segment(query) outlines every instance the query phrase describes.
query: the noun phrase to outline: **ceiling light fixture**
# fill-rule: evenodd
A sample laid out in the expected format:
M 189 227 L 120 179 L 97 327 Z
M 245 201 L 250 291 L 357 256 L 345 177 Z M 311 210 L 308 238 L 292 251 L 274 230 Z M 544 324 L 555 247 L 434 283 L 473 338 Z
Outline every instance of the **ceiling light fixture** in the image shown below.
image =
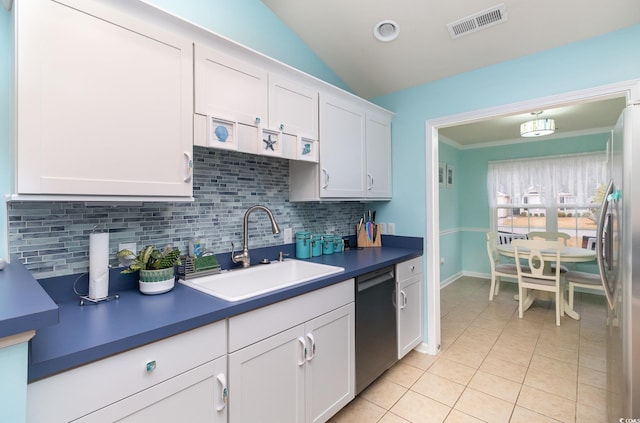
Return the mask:
M 394 40 L 398 37 L 400 28 L 398 24 L 394 21 L 390 20 L 383 20 L 376 24 L 374 28 L 373 33 L 376 39 L 383 42 L 389 42 Z
M 549 135 L 555 133 L 555 123 L 554 119 L 539 119 L 539 115 L 544 112 L 540 111 L 530 113 L 535 116 L 535 119 L 521 124 L 520 127 L 520 133 L 522 137 L 536 137 Z

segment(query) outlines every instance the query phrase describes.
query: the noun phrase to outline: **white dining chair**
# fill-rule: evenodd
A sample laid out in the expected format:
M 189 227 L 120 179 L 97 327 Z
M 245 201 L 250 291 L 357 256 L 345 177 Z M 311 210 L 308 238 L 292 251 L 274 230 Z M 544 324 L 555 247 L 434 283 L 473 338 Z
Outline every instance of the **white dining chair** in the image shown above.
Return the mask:
M 545 232 L 533 231 L 528 233 L 528 239 L 539 239 L 553 241 L 562 241 L 565 246 L 567 245 L 567 241 L 572 238 L 569 234 L 562 232 Z M 563 274 L 570 270 L 566 266 L 562 265 L 560 269 Z
M 528 233 L 528 239 L 539 239 L 553 241 L 562 241 L 565 246 L 567 242 L 571 237 L 569 234 L 562 232 L 533 231 Z
M 511 243 L 514 248 L 518 279 L 519 299 L 519 318 L 523 318 L 524 311 L 528 309 L 533 301 L 526 291 L 532 289 L 555 293 L 556 325 L 560 326 L 560 317 L 563 312 L 564 296 L 562 285 L 562 274 L 559 269 L 561 262 L 560 254 L 564 247 L 563 241 L 531 240 L 515 240 Z M 527 261 L 528 269 L 521 265 L 521 261 Z M 551 270 L 551 264 L 556 264 L 555 269 Z
M 573 310 L 574 304 L 574 292 L 576 287 L 604 292 L 604 288 L 599 274 L 596 274 L 578 271 L 569 271 L 563 275 L 568 286 L 568 304 L 570 309 Z
M 494 232 L 486 232 L 487 246 L 487 250 L 489 258 L 491 270 L 491 284 L 489 296 L 489 300 L 492 301 L 494 296 L 499 294 L 499 292 L 501 277 L 507 277 L 517 279 L 517 268 L 515 264 L 507 263 L 502 263 L 497 248 L 498 233 Z

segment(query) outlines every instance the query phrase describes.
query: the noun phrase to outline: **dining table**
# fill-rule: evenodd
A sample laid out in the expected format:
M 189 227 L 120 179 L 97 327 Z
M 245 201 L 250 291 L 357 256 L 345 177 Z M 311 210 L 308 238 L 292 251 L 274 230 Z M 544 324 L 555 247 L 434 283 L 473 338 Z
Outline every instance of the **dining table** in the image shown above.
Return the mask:
M 560 252 L 560 259 L 561 263 L 567 263 L 588 262 L 596 260 L 596 251 L 589 249 L 577 247 L 564 247 Z M 580 315 L 570 307 L 565 297 L 563 288 L 562 293 L 563 303 L 562 312 L 575 320 L 580 320 Z M 499 244 L 497 247 L 498 253 L 504 256 L 515 258 L 515 250 L 513 245 L 509 244 Z M 550 251 L 548 255 L 545 255 L 544 249 L 541 253 L 545 259 L 554 260 L 556 256 L 555 253 Z M 521 249 L 519 256 L 525 258 L 529 258 L 526 249 Z M 533 301 L 533 299 L 529 297 L 525 305 L 525 309 L 529 307 Z M 518 299 L 517 294 L 514 299 Z

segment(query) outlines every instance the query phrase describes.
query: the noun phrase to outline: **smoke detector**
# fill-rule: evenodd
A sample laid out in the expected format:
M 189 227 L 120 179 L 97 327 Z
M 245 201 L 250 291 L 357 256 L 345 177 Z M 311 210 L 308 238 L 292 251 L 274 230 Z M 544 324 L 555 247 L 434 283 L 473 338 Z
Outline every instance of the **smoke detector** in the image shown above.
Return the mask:
M 394 21 L 390 20 L 384 20 L 377 23 L 374 28 L 373 33 L 376 39 L 383 42 L 389 42 L 394 40 L 398 37 L 400 28 L 398 24 Z
M 465 35 L 473 33 L 507 21 L 508 17 L 506 5 L 503 3 L 487 9 L 486 9 L 474 14 L 457 20 L 446 25 L 452 39 L 455 39 Z

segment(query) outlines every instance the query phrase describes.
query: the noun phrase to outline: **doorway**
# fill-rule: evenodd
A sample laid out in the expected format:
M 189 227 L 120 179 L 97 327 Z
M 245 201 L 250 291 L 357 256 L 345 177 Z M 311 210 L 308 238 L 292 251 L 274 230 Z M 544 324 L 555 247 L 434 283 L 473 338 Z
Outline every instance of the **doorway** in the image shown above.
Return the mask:
M 505 116 L 537 110 L 547 109 L 575 103 L 593 102 L 617 97 L 636 98 L 640 92 L 640 81 L 629 81 L 614 84 L 511 104 L 454 115 L 447 116 L 426 121 L 426 156 L 425 160 L 426 178 L 426 214 L 425 218 L 427 231 L 425 236 L 427 269 L 426 274 L 426 322 L 425 326 L 426 346 L 422 350 L 430 354 L 437 354 L 440 350 L 440 230 L 439 203 L 439 184 L 438 175 L 435 169 L 439 169 L 439 129 L 494 119 Z

